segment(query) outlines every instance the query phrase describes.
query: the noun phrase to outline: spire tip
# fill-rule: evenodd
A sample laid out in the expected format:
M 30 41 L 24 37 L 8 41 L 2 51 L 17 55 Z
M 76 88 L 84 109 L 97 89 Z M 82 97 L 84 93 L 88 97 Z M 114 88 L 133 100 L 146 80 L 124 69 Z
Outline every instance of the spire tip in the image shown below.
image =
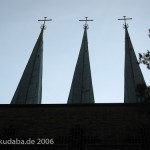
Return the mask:
M 87 21 L 94 21 L 92 20 L 88 20 L 87 18 L 89 17 L 85 17 L 87 19 L 84 20 L 78 20 L 81 21 L 85 21 L 85 24 L 83 26 L 84 29 L 88 29 L 89 27 L 87 23 Z
M 41 27 L 41 29 L 46 29 L 46 27 L 45 22 L 48 21 L 52 21 L 52 19 L 45 19 L 48 17 L 44 17 L 44 20 L 37 20 L 40 21 L 44 21 L 44 22 Z
M 126 23 L 126 20 L 131 20 L 133 18 L 126 18 L 126 16 L 123 16 L 123 19 L 117 19 L 120 20 L 124 20 L 125 23 L 123 24 L 123 28 L 126 29 L 130 26 Z

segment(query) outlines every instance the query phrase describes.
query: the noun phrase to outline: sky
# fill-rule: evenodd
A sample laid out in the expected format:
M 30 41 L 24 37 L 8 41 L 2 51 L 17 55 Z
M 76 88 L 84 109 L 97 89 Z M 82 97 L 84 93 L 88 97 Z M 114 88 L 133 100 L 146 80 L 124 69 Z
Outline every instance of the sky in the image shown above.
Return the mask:
M 123 21 L 117 20 L 126 16 L 133 19 L 128 21 L 129 27 L 128 29 L 136 55 L 146 52 L 150 47 L 150 40 L 148 36 L 148 30 L 150 27 L 150 21 L 149 17 L 150 11 L 149 7 L 150 5 L 150 0 L 11 0 L 0 0 L 0 17 L 1 21 L 0 26 L 0 88 L 0 104 L 9 104 L 14 94 L 29 58 L 40 32 L 40 27 L 42 23 L 37 20 L 46 17 L 53 20 L 50 22 L 46 22 L 46 29 L 44 32 L 44 37 L 43 69 L 42 104 L 65 104 L 67 101 L 70 89 L 74 71 L 78 56 L 83 36 L 83 23 L 78 21 L 87 17 L 94 20 L 93 22 L 89 22 L 88 37 L 88 41 L 89 53 L 95 101 L 97 103 L 123 103 L 124 99 L 124 75 L 125 35 L 123 27 Z M 147 85 L 150 85 L 150 71 L 142 64 L 140 65 Z

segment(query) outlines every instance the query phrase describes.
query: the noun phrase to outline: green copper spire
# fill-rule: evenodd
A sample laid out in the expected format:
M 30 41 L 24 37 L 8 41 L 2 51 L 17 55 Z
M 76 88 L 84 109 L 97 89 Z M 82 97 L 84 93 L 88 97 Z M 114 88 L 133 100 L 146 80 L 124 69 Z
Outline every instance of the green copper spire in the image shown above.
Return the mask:
M 42 25 L 40 34 L 34 47 L 31 55 L 24 71 L 22 76 L 15 93 L 12 99 L 11 104 L 41 104 L 42 94 L 42 78 L 43 60 L 43 32 L 46 27 L 45 25 L 45 21 L 50 21 L 53 19 L 45 19 L 48 17 L 45 17 L 44 20 L 37 20 L 40 21 L 44 21 L 43 25 Z
M 145 88 L 146 86 L 146 84 L 143 77 L 138 61 L 135 54 L 134 49 L 132 45 L 132 44 L 128 31 L 128 26 L 125 21 L 125 25 L 124 23 L 125 34 L 125 62 L 124 79 L 124 102 L 127 103 L 141 103 L 145 101 L 144 96 L 142 96 L 142 88 Z M 125 18 L 125 16 L 124 15 L 124 19 L 119 19 L 122 20 L 126 20 L 124 21 L 131 19 L 132 18 Z
M 88 28 L 87 24 L 85 24 L 84 29 L 84 33 L 80 50 L 76 66 L 74 74 L 70 91 L 67 104 L 72 104 L 79 103 L 77 104 L 84 103 L 94 103 L 94 97 L 92 81 L 90 65 L 89 56 L 88 47 L 87 32 L 87 28 Z M 86 21 L 88 21 L 87 19 Z
M 27 64 L 22 76 L 15 93 L 11 102 L 11 104 L 41 104 L 42 90 L 42 77 L 43 59 L 43 35 L 44 25 L 41 30 L 41 32 L 34 47 L 33 51 Z

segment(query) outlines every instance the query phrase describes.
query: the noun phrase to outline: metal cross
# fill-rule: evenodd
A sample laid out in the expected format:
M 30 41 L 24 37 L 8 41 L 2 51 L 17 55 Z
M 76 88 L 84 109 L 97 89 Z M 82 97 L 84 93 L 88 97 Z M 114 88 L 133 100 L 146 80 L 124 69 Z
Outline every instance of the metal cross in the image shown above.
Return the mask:
M 85 23 L 84 27 L 88 27 L 87 21 L 94 21 L 92 20 L 88 20 L 87 18 L 89 17 L 85 17 L 87 19 L 84 20 L 78 20 L 81 21 L 85 21 Z
M 133 18 L 126 18 L 126 16 L 122 16 L 125 18 L 121 19 L 117 19 L 120 20 L 124 20 L 125 24 L 124 24 L 127 28 L 126 20 L 131 20 Z
M 45 19 L 48 17 L 44 17 L 44 20 L 37 20 L 40 21 L 44 21 L 44 23 L 41 28 L 44 28 L 42 27 L 46 28 L 45 23 L 47 21 L 52 21 L 52 19 Z

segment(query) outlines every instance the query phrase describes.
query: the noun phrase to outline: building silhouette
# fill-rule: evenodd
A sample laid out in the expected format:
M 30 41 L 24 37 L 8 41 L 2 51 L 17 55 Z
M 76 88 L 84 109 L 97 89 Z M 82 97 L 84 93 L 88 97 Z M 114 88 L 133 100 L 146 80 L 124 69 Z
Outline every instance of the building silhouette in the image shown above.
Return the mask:
M 18 150 L 22 149 L 35 150 L 33 149 L 40 150 L 46 149 L 55 150 L 130 150 L 150 150 L 150 107 L 149 103 L 146 103 L 144 95 L 141 94 L 141 88 L 146 86 L 145 82 L 136 58 L 135 54 L 129 35 L 126 22 L 124 26 L 125 30 L 125 92 L 124 103 L 118 104 L 101 104 L 95 103 L 94 98 L 88 49 L 87 32 L 88 25 L 87 24 L 87 17 L 86 17 L 82 42 L 81 47 L 72 82 L 67 104 L 48 104 L 36 105 L 41 103 L 42 63 L 42 55 L 43 51 L 42 44 L 42 38 L 45 22 L 45 21 L 28 63 L 12 100 L 11 105 L 0 105 L 0 149 L 5 150 L 9 149 Z M 17 139 L 23 140 L 24 142 L 33 140 L 34 144 L 31 143 L 27 144 L 1 144 L 1 142 L 8 142 L 5 140 L 15 140 Z M 53 143 L 49 143 L 52 139 Z M 39 140 L 41 144 L 38 144 Z M 125 16 L 124 19 L 126 21 Z M 31 105 L 24 105 L 29 104 Z

